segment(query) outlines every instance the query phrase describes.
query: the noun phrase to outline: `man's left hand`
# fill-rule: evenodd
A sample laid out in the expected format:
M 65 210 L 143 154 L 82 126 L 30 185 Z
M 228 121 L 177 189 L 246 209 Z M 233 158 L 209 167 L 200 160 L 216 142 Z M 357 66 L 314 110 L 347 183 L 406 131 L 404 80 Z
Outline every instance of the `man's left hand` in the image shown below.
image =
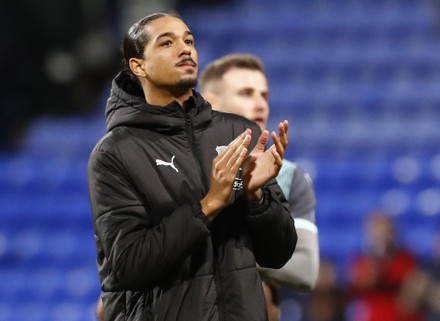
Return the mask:
M 261 199 L 262 195 L 261 187 L 272 179 L 277 176 L 281 168 L 286 148 L 288 144 L 288 121 L 286 120 L 278 124 L 279 136 L 273 131 L 271 134 L 274 144 L 269 148 L 265 150 L 269 137 L 269 131 L 265 130 L 263 131 L 258 140 L 257 144 L 245 161 L 243 165 L 243 173 L 244 193 L 246 200 L 256 200 Z

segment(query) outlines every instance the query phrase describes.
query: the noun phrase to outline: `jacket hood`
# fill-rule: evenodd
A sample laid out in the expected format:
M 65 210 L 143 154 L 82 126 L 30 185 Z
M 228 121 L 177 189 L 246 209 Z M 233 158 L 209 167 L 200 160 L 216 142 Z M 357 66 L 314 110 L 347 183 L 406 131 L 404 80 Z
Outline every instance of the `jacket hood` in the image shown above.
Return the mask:
M 192 125 L 196 128 L 204 125 L 211 120 L 211 107 L 198 92 L 193 91 L 193 96 L 188 99 L 184 104 L 183 109 L 177 101 L 173 102 L 166 106 L 157 106 L 148 104 L 145 99 L 143 91 L 140 85 L 131 78 L 127 71 L 121 71 L 113 80 L 109 99 L 108 99 L 105 111 L 107 131 L 110 131 L 116 127 L 121 126 L 147 128 L 162 132 L 176 132 L 184 129 L 186 124 L 184 108 L 188 113 L 197 116 L 197 122 Z

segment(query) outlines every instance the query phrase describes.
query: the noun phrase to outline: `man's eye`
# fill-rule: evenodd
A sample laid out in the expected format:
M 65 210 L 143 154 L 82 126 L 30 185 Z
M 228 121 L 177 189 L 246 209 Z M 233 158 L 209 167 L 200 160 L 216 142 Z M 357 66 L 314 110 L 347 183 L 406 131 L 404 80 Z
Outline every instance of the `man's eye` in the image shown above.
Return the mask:
M 193 45 L 194 44 L 194 40 L 190 39 L 186 39 L 188 40 L 185 40 L 185 43 L 189 45 Z
M 253 94 L 252 90 L 243 90 L 240 94 L 242 95 L 240 96 L 247 97 L 252 96 L 252 92 Z
M 171 45 L 172 43 L 172 41 L 171 40 L 167 40 L 163 42 L 162 41 L 161 46 L 162 46 L 166 47 Z

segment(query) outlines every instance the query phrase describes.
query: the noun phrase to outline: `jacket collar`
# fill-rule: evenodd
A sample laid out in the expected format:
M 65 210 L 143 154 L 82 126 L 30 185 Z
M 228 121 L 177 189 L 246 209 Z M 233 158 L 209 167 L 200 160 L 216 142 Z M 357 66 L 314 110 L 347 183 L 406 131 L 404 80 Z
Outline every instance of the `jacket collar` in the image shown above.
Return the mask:
M 106 118 L 107 132 L 119 126 L 123 126 L 143 128 L 147 128 L 155 131 L 172 133 L 184 130 L 186 125 L 186 120 L 189 116 L 192 122 L 192 128 L 196 130 L 202 128 L 206 127 L 211 120 L 211 107 L 199 93 L 193 90 L 193 95 L 184 103 L 183 109 L 177 101 L 173 102 L 166 106 L 156 106 L 148 104 L 145 100 L 142 89 L 139 84 L 131 79 L 127 71 L 122 71 L 113 80 L 109 99 L 108 99 L 105 112 Z

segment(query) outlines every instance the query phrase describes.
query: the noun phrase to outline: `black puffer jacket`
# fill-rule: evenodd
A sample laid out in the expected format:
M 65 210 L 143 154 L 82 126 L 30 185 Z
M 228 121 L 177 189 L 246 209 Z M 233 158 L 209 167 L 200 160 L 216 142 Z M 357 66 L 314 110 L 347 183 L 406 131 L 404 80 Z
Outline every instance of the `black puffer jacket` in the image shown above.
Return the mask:
M 95 147 L 89 161 L 89 187 L 97 251 L 97 259 L 105 309 L 108 320 L 146 320 L 163 321 L 190 320 L 251 321 L 266 320 L 266 311 L 260 278 L 256 269 L 256 262 L 263 266 L 279 268 L 292 256 L 296 242 L 296 231 L 280 189 L 275 181 L 264 188 L 265 199 L 263 204 L 253 208 L 243 202 L 240 180 L 236 179 L 235 203 L 223 210 L 211 224 L 201 212 L 200 201 L 208 191 L 212 160 L 217 154 L 216 147 L 227 145 L 247 127 L 253 129 L 253 147 L 260 132 L 256 125 L 239 116 L 212 111 L 210 105 L 197 93 L 185 103 L 184 109 L 176 102 L 164 107 L 152 106 L 146 103 L 141 90 L 122 72 L 115 78 L 106 111 L 108 133 Z

